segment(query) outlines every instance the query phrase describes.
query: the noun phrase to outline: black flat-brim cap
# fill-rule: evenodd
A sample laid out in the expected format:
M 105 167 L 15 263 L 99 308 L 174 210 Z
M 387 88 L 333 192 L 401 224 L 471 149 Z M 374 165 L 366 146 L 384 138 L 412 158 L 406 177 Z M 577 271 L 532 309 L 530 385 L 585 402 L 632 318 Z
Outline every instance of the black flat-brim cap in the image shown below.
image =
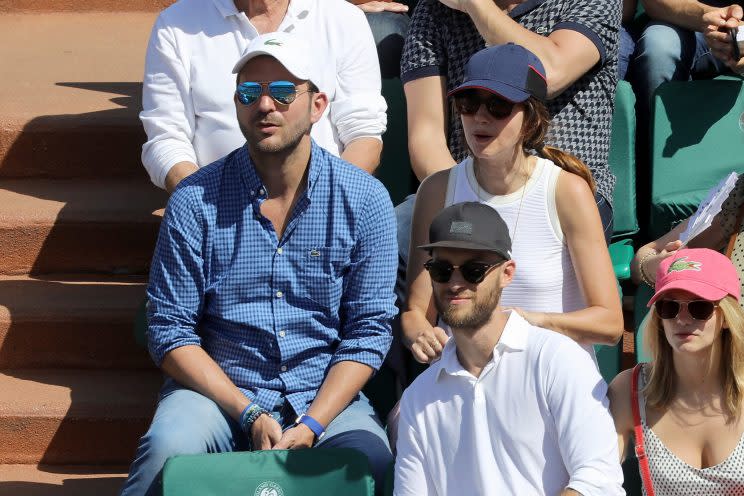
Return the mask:
M 437 248 L 447 248 L 488 251 L 494 252 L 506 259 L 511 259 L 511 239 L 506 224 L 498 212 L 490 206 L 477 202 L 464 202 L 452 205 L 444 209 L 433 219 L 429 231 L 429 243 L 418 247 L 419 249 L 430 250 Z

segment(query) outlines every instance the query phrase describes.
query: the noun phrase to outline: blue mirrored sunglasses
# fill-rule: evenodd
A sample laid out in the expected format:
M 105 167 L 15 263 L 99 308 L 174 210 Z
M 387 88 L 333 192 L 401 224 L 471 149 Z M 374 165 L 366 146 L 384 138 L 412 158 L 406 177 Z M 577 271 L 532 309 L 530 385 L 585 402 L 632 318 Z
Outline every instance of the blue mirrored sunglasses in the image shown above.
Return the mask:
M 252 105 L 267 91 L 268 95 L 276 102 L 283 105 L 289 105 L 301 94 L 312 90 L 298 91 L 296 85 L 289 81 L 256 82 L 251 81 L 241 83 L 237 86 L 236 93 L 241 104 L 246 105 Z

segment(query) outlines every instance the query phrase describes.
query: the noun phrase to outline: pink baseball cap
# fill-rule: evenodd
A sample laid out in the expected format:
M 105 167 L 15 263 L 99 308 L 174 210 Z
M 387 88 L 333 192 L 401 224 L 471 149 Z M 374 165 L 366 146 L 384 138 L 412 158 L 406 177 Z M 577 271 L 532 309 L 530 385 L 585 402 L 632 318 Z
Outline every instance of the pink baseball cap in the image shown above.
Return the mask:
M 737 271 L 731 261 L 725 256 L 713 250 L 702 248 L 682 249 L 661 262 L 656 275 L 655 293 L 648 304 L 649 308 L 663 293 L 676 289 L 687 291 L 702 299 L 713 301 L 718 301 L 729 295 L 733 296 L 738 302 L 740 298 L 740 283 Z

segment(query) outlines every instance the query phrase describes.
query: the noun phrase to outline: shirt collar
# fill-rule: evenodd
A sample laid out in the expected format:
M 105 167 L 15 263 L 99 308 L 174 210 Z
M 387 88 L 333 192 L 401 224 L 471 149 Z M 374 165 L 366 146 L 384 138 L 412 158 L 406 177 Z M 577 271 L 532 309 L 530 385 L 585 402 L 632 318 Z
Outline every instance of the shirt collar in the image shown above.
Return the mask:
M 239 167 L 246 186 L 252 196 L 256 197 L 263 196 L 259 191 L 263 188 L 263 184 L 256 170 L 248 151 L 247 144 L 246 144 L 235 152 Z M 311 139 L 311 150 L 307 183 L 306 192 L 307 197 L 310 198 L 317 182 L 321 171 L 326 160 L 325 152 L 315 141 Z
M 501 336 L 493 351 L 494 356 L 498 353 L 503 353 L 507 351 L 519 352 L 525 350 L 527 343 L 527 331 L 530 324 L 516 312 L 509 310 L 509 316 Z M 463 367 L 457 358 L 455 341 L 452 337 L 446 344 L 443 350 L 441 358 L 437 364 L 440 367 L 436 374 L 437 381 L 444 374 L 455 376 L 471 376 Z
M 528 0 L 516 6 L 508 15 L 512 18 L 516 18 L 525 14 L 538 7 L 548 0 Z
M 290 0 L 290 1 L 285 19 L 290 18 L 296 19 L 305 17 L 301 14 L 310 10 L 310 0 Z M 233 0 L 212 0 L 220 13 L 223 17 L 227 17 L 238 14 L 239 12 Z

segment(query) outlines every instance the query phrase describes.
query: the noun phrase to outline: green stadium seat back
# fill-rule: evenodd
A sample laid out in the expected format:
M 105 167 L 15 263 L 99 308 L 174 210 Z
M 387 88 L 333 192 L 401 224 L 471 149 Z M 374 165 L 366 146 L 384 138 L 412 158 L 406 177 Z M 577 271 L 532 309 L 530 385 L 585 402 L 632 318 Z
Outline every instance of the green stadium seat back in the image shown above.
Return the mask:
M 609 247 L 609 251 L 615 275 L 619 282 L 621 281 L 630 279 L 630 263 L 634 255 L 634 248 L 630 239 L 626 239 L 613 243 Z
M 636 182 L 635 139 L 636 130 L 635 109 L 635 96 L 631 87 L 627 81 L 619 81 L 615 97 L 615 108 L 613 116 L 610 150 L 608 160 L 610 168 L 617 179 L 614 190 L 613 197 L 614 228 L 613 239 L 630 236 L 638 232 L 639 228 L 636 210 Z
M 642 283 L 637 289 L 634 300 L 634 320 L 636 332 L 635 335 L 635 350 L 636 360 L 638 363 L 651 361 L 651 357 L 645 346 L 645 320 L 648 315 L 649 311 L 647 304 L 654 292 L 652 288 Z
M 314 448 L 302 450 L 283 450 L 176 456 L 169 459 L 163 470 L 163 496 L 306 496 L 310 495 L 347 496 L 373 496 L 374 484 L 367 459 L 361 452 L 351 449 L 332 449 Z
M 612 346 L 606 345 L 595 345 L 594 348 L 596 357 L 600 372 L 605 382 L 609 384 L 615 376 L 619 373 L 620 369 L 622 348 L 622 342 Z
M 379 166 L 376 172 L 377 177 L 386 187 L 394 204 L 398 204 L 409 194 L 413 192 L 412 181 L 413 177 L 408 150 L 407 139 L 407 114 L 406 103 L 401 81 L 395 77 L 394 79 L 382 79 L 382 93 L 388 105 L 387 114 L 387 129 L 383 136 L 383 150 Z
M 669 82 L 661 85 L 654 95 L 651 140 L 651 204 L 649 224 L 649 238 L 658 238 L 672 228 L 674 224 L 691 215 L 709 190 L 731 171 L 744 172 L 744 116 L 744 96 L 741 79 L 723 78 L 705 81 Z

